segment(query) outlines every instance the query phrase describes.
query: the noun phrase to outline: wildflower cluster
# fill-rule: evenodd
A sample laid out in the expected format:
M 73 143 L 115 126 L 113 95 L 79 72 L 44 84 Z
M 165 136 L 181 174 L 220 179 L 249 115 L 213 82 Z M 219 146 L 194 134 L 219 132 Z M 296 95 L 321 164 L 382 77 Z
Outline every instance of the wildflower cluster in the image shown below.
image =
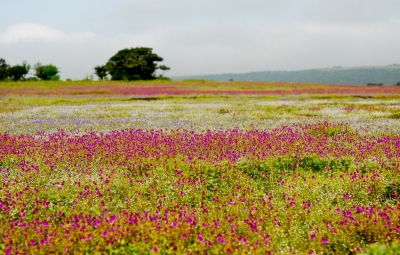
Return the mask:
M 117 130 L 107 133 L 96 132 L 76 133 L 57 132 L 50 134 L 41 133 L 34 135 L 1 133 L 0 138 L 0 230 L 0 252 L 7 254 L 93 253 L 128 254 L 181 253 L 194 254 L 203 253 L 230 254 L 256 253 L 261 254 L 285 253 L 302 254 L 343 254 L 366 251 L 371 243 L 389 245 L 400 238 L 400 180 L 398 173 L 400 166 L 400 136 L 366 134 L 345 124 L 320 122 L 315 124 L 284 126 L 266 131 L 254 129 L 244 130 L 236 129 L 195 132 L 187 129 L 161 130 Z

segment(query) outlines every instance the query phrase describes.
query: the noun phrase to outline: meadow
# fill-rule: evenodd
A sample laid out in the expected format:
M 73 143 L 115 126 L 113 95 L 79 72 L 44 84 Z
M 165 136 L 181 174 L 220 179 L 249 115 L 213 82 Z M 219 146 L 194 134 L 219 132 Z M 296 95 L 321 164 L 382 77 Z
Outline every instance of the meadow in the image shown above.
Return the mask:
M 5 254 L 399 254 L 400 222 L 400 86 L 377 87 L 264 82 L 160 81 L 131 83 L 82 81 L 67 82 L 0 83 L 0 253 Z

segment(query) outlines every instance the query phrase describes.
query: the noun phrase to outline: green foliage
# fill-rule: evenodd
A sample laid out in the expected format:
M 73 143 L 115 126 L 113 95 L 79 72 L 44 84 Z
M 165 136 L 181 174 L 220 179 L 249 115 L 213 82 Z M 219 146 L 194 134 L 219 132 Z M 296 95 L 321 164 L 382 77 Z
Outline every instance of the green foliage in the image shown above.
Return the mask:
M 400 196 L 400 183 L 394 183 L 387 185 L 385 188 L 384 194 L 385 198 L 391 199 L 396 198 Z
M 32 81 L 35 82 L 40 80 L 36 77 L 28 77 L 30 78 L 25 78 L 25 81 Z
M 59 71 L 57 67 L 51 64 L 43 66 L 41 63 L 37 63 L 34 67 L 36 74 L 35 74 L 39 79 L 48 81 L 49 80 L 56 81 L 60 79 L 60 76 L 58 75 Z
M 242 170 L 246 174 L 252 178 L 255 179 L 265 178 L 269 173 L 275 176 L 279 176 L 282 173 L 292 173 L 295 171 L 307 171 L 315 173 L 321 173 L 327 170 L 334 172 L 343 172 L 348 171 L 351 167 L 355 165 L 354 161 L 352 159 L 345 157 L 337 159 L 337 158 L 328 159 L 315 155 L 306 155 L 300 158 L 292 157 L 278 157 L 264 160 L 264 161 L 256 163 L 257 162 L 251 162 L 243 161 L 238 163 L 238 168 Z
M 22 64 L 23 65 L 16 65 L 8 68 L 8 76 L 14 81 L 18 81 L 25 80 L 25 76 L 29 73 L 30 67 L 31 66 L 27 64 L 25 60 Z
M 399 86 L 400 86 L 400 82 L 397 82 L 396 85 Z
M 365 255 L 396 255 L 400 254 L 400 246 L 397 242 L 393 242 L 390 246 L 386 246 L 378 243 L 371 245 L 370 250 L 366 253 L 362 253 Z
M 7 65 L 5 60 L 1 58 L 0 59 L 0 81 L 3 81 L 8 78 L 8 68 L 9 66 Z
M 400 111 L 395 111 L 387 117 L 390 117 L 388 118 L 395 119 L 400 119 Z
M 155 62 L 163 61 L 163 58 L 152 52 L 152 48 L 138 47 L 139 48 L 124 49 L 119 51 L 119 52 L 109 59 L 105 66 L 108 72 L 111 76 L 112 80 L 150 80 L 156 78 L 155 73 L 157 69 L 165 71 L 170 68 L 163 65 L 158 67 Z M 97 71 L 95 67 L 96 75 L 98 75 Z M 104 71 L 101 67 L 99 71 Z M 102 76 L 105 73 L 101 73 Z
M 107 78 L 108 70 L 107 72 L 107 68 L 104 64 L 103 66 L 98 66 L 94 67 L 95 73 L 98 76 L 99 80 L 103 80 Z

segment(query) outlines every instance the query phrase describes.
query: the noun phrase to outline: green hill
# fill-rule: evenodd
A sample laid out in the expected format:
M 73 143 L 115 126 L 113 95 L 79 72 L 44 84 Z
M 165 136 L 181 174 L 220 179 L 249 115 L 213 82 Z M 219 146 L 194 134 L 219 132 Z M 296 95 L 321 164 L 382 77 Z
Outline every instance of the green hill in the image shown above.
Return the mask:
M 190 79 L 203 79 L 221 81 L 227 81 L 231 79 L 238 81 L 271 81 L 294 82 L 316 83 L 337 84 L 353 84 L 364 85 L 370 83 L 381 83 L 385 85 L 393 85 L 400 82 L 400 65 L 396 65 L 371 67 L 362 67 L 346 68 L 338 67 L 322 69 L 316 69 L 296 71 L 271 71 L 255 72 L 235 74 L 234 73 L 218 74 L 211 75 L 187 76 L 174 77 L 173 79 L 179 80 Z

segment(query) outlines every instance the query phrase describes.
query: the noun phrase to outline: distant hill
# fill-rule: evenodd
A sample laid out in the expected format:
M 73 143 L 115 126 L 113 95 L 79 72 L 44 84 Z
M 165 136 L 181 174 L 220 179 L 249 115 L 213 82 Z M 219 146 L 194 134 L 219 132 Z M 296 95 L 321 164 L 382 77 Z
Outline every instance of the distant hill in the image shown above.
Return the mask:
M 222 74 L 190 76 L 185 76 L 173 77 L 174 80 L 197 79 L 203 79 L 221 81 L 227 81 L 231 79 L 238 81 L 272 81 L 295 82 L 315 83 L 336 84 L 348 84 L 365 85 L 369 83 L 382 83 L 385 85 L 393 85 L 400 82 L 400 65 L 395 64 L 390 66 L 360 67 L 346 68 L 338 67 L 319 69 L 315 69 L 296 71 L 268 71 L 245 73 L 232 73 Z

